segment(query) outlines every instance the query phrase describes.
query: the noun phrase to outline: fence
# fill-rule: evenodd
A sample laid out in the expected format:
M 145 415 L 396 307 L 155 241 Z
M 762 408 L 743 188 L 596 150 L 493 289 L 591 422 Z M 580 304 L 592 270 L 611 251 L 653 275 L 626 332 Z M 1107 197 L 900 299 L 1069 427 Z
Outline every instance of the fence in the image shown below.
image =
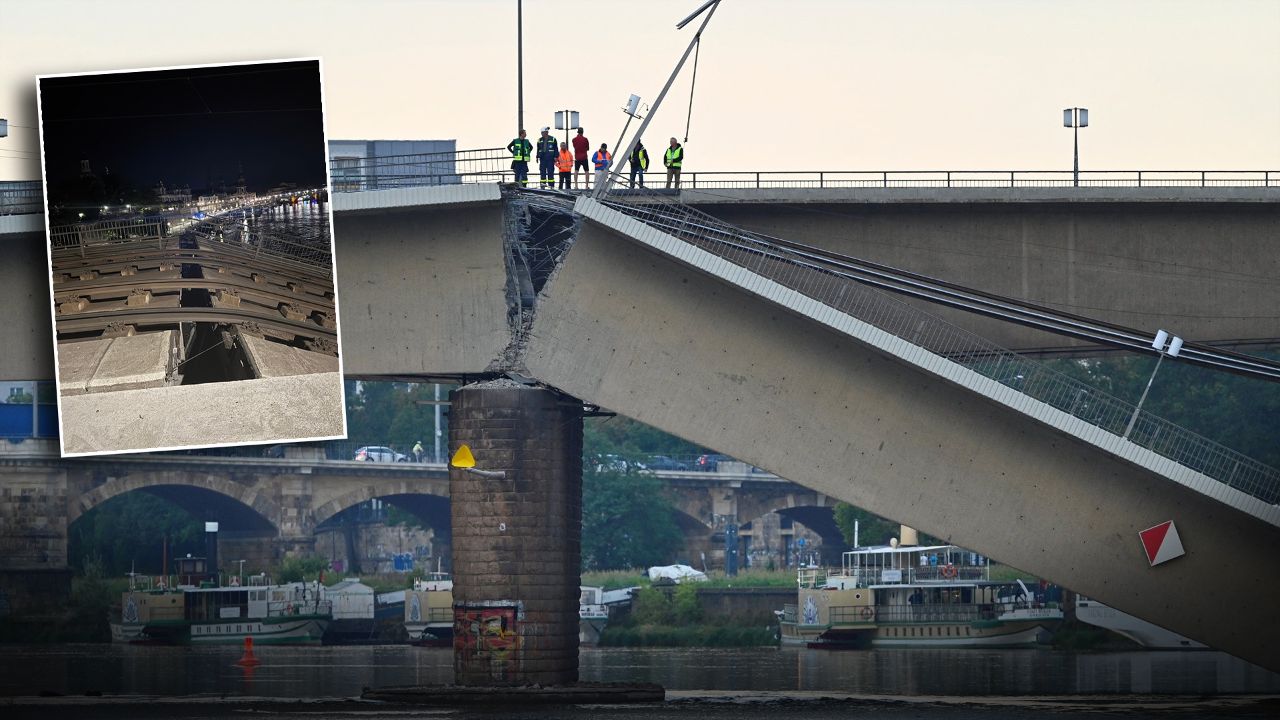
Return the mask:
M 954 362 L 1061 411 L 1270 504 L 1280 501 L 1280 472 L 1178 425 L 1142 411 L 1130 433 L 1125 429 L 1135 411 L 1135 406 L 1029 358 L 1024 357 L 860 282 L 836 268 L 822 265 L 800 253 L 781 248 L 766 237 L 754 235 L 673 200 L 672 196 L 630 189 L 607 198 L 604 204 L 683 241 Z M 626 184 L 619 174 L 616 183 Z
M 78 252 L 83 258 L 87 248 L 120 244 L 156 242 L 158 247 L 163 247 L 164 238 L 169 235 L 168 221 L 160 218 L 133 218 L 135 219 L 103 221 L 54 226 L 50 228 L 49 239 L 52 250 L 57 253 L 71 253 Z
M 692 171 L 681 174 L 683 189 L 851 188 L 978 188 L 1073 187 L 1078 181 L 1072 170 L 810 170 L 806 171 Z M 488 148 L 447 153 L 417 154 L 343 159 L 332 167 L 332 185 L 334 192 L 352 192 L 418 186 L 515 181 L 510 154 L 505 148 Z M 1079 187 L 1280 187 L 1280 170 L 1097 170 L 1078 173 Z M 536 158 L 529 161 L 532 178 L 529 187 L 538 187 L 538 164 Z M 663 182 L 664 170 L 654 166 L 648 174 L 650 182 Z M 630 171 L 628 163 L 615 163 L 615 170 Z
M 708 171 L 682 173 L 681 186 L 687 189 L 843 188 L 981 188 L 1070 187 L 1076 184 L 1072 171 L 993 170 L 883 171 Z M 1280 171 L 1188 170 L 1184 171 L 1104 170 L 1079 172 L 1078 186 L 1083 187 L 1280 187 Z
M 510 168 L 512 156 L 503 147 L 445 153 L 413 154 L 348 159 L 334 165 L 331 177 L 333 192 L 355 192 L 410 187 L 467 183 L 513 181 L 514 176 Z M 537 166 L 535 160 L 532 164 L 536 180 Z

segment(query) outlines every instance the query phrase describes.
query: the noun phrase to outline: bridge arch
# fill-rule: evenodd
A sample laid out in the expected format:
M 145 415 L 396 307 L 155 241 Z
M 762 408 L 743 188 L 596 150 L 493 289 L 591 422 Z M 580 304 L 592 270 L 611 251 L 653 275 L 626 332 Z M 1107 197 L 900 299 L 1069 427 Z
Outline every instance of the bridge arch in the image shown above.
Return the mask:
M 447 478 L 439 479 L 425 479 L 369 482 L 349 489 L 337 496 L 315 505 L 312 520 L 317 528 L 343 511 L 374 499 L 387 500 L 412 512 L 425 520 L 439 522 L 442 510 L 444 519 L 449 518 L 449 491 Z M 414 500 L 414 498 L 437 498 L 431 501 Z M 424 517 L 422 513 L 428 513 L 430 517 Z
M 68 503 L 67 522 L 69 526 L 89 511 L 116 497 L 135 491 L 146 491 L 180 506 L 197 516 L 213 514 L 223 523 L 231 523 L 224 529 L 258 535 L 278 536 L 281 513 L 279 506 L 271 499 L 260 494 L 257 490 L 226 477 L 169 473 L 135 473 L 108 478 L 99 484 L 94 477 L 92 486 L 77 495 L 72 495 Z

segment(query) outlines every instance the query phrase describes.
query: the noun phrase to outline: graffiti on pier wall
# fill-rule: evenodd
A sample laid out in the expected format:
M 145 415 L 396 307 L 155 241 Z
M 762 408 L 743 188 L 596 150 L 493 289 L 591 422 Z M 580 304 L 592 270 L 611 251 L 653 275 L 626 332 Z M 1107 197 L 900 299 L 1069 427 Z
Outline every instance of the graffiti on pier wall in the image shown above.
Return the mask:
M 483 676 L 493 681 L 514 680 L 519 670 L 519 644 L 518 625 L 521 613 L 518 604 L 491 605 L 454 604 L 454 650 L 455 672 Z

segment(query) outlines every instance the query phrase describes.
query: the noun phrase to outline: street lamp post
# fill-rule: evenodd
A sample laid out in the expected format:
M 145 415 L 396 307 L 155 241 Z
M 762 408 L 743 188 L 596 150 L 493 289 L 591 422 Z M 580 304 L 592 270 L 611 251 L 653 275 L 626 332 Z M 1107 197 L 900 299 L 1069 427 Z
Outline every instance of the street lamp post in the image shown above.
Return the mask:
M 517 26 L 518 86 L 518 119 L 516 136 L 518 137 L 520 130 L 524 129 L 524 124 L 523 117 L 524 113 L 523 98 L 523 60 L 522 39 L 523 35 L 522 26 L 522 0 L 517 0 Z
M 1079 187 L 1078 136 L 1078 128 L 1088 126 L 1088 108 L 1065 108 L 1063 118 L 1064 126 L 1073 128 L 1074 141 L 1073 158 L 1073 186 Z
M 1165 343 L 1171 336 L 1162 329 L 1157 332 L 1151 346 L 1159 352 L 1158 360 L 1151 376 L 1125 430 L 1123 437 L 1128 439 L 1151 387 L 1163 359 L 1167 355 L 1175 358 L 1179 356 L 1183 343 L 1183 339 L 1174 335 L 1167 347 Z
M 580 127 L 580 115 L 578 111 L 565 109 L 564 111 L 555 111 L 555 128 L 565 130 L 565 143 L 570 142 L 569 131 Z

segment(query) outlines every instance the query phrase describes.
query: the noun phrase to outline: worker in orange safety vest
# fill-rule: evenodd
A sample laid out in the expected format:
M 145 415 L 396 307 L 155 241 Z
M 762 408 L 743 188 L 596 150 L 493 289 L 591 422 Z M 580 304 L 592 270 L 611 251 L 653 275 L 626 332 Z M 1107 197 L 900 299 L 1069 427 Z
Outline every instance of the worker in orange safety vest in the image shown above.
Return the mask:
M 612 155 L 607 149 L 607 144 L 602 143 L 599 150 L 592 155 L 592 160 L 596 173 L 596 182 L 598 183 L 609 171 L 612 159 Z
M 559 174 L 559 189 L 564 190 L 570 189 L 572 177 L 572 173 L 574 161 L 574 153 L 569 150 L 567 141 L 560 144 L 560 151 L 556 163 Z

